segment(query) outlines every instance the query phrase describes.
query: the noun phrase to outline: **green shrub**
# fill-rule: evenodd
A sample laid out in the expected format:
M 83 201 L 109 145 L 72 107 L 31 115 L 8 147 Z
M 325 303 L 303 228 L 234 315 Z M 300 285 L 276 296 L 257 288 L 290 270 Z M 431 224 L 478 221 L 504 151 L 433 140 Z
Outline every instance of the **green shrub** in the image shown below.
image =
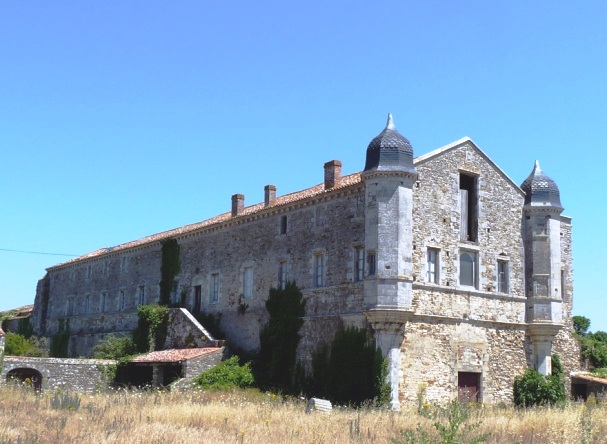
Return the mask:
M 515 378 L 514 385 L 514 402 L 516 406 L 523 407 L 527 407 L 541 405 L 553 405 L 566 400 L 566 395 L 563 382 L 560 375 L 556 374 L 545 376 L 542 375 L 534 369 L 528 368 L 523 375 Z
M 43 351 L 36 342 L 37 341 L 33 338 L 26 339 L 23 335 L 15 333 L 7 332 L 5 339 L 5 355 L 12 356 L 18 356 L 39 357 L 43 356 Z
M 195 380 L 195 384 L 201 387 L 209 389 L 226 389 L 238 387 L 243 388 L 251 386 L 254 382 L 254 378 L 249 363 L 240 366 L 238 357 L 234 356 L 217 365 L 213 368 L 200 374 Z
M 117 337 L 111 334 L 110 334 L 101 342 L 94 346 L 93 351 L 93 358 L 98 359 L 108 359 L 117 360 L 132 355 L 136 353 L 136 348 L 133 339 L 127 336 L 121 337 Z

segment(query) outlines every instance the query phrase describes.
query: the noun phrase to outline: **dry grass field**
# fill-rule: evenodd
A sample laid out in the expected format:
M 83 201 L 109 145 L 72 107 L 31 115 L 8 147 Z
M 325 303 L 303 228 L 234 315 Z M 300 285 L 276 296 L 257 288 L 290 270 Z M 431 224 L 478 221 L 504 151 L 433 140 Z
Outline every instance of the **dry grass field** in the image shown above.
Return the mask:
M 218 392 L 178 392 L 124 391 L 65 397 L 47 393 L 35 394 L 30 388 L 19 386 L 1 386 L 0 391 L 0 443 L 247 443 L 390 443 L 392 438 L 399 438 L 401 429 L 416 429 L 419 423 L 422 430 L 435 433 L 432 421 L 418 414 L 415 406 L 405 406 L 400 413 L 382 410 L 337 408 L 330 414 L 319 413 L 305 414 L 305 402 L 252 391 Z M 522 410 L 482 406 L 474 407 L 470 422 L 482 421 L 476 432 L 490 433 L 487 443 L 607 443 L 607 406 L 574 403 L 562 408 Z

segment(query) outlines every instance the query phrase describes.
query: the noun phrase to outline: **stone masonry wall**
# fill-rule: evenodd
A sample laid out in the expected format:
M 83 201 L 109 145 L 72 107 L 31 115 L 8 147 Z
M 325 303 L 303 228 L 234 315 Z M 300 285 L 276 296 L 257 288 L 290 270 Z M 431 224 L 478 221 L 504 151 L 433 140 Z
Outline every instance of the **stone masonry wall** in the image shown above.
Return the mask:
M 92 360 L 70 359 L 15 357 L 8 356 L 4 358 L 2 371 L 0 373 L 0 384 L 5 383 L 8 372 L 15 369 L 34 369 L 41 373 L 42 377 L 42 391 L 49 391 L 60 389 L 68 391 L 83 392 L 92 392 L 104 388 L 107 383 L 105 376 L 104 368 L 115 363 L 115 361 L 105 360 Z

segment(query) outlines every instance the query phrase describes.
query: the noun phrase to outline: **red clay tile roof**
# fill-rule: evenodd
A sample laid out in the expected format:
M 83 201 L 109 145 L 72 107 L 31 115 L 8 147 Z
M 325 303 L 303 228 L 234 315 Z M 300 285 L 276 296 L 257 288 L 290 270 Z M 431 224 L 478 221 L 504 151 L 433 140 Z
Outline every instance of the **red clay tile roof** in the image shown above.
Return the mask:
M 174 363 L 186 361 L 201 356 L 221 350 L 221 348 L 215 347 L 209 347 L 207 348 L 177 349 L 173 349 L 157 351 L 152 352 L 142 355 L 136 357 L 129 362 L 135 363 Z
M 593 382 L 607 385 L 607 378 L 600 378 L 587 373 L 572 373 L 571 376 L 573 378 L 577 378 L 585 380 L 591 382 Z
M 245 207 L 242 213 L 236 216 L 232 216 L 231 211 L 201 222 L 187 225 L 174 229 L 159 233 L 112 247 L 97 250 L 48 268 L 48 270 L 75 262 L 100 256 L 104 254 L 153 243 L 159 241 L 188 233 L 233 219 L 254 214 L 272 208 L 274 208 L 330 192 L 357 184 L 361 182 L 361 173 L 355 173 L 342 177 L 336 186 L 328 190 L 325 189 L 324 182 L 313 187 L 307 189 L 277 197 L 270 205 L 266 207 L 264 202 Z

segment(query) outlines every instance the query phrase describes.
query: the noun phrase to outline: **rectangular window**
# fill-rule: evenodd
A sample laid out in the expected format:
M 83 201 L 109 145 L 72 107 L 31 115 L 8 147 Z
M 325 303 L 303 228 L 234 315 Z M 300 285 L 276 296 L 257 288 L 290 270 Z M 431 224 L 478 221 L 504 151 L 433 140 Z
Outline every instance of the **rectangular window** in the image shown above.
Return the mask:
M 219 298 L 219 273 L 213 273 L 212 275 L 211 273 L 210 286 L 210 294 L 209 299 L 211 303 L 215 303 L 218 302 Z
M 118 310 L 120 311 L 124 311 L 126 303 L 124 290 L 120 290 L 119 293 Z
M 280 234 L 282 235 L 286 235 L 287 233 L 287 217 L 286 215 L 282 215 L 280 221 Z
M 364 278 L 365 253 L 364 248 L 358 246 L 355 250 L 355 270 L 354 277 L 356 282 L 361 282 Z
M 278 274 L 278 283 L 279 289 L 285 289 L 288 279 L 288 265 L 287 261 L 280 261 L 279 263 Z
M 105 261 L 103 265 L 103 277 L 109 277 L 109 273 L 110 265 L 109 261 Z
M 74 314 L 74 298 L 69 298 L 67 301 L 66 312 L 66 316 L 73 316 Z
M 246 300 L 252 298 L 253 294 L 253 267 L 245 267 L 243 271 L 243 296 Z
M 145 287 L 144 285 L 140 285 L 139 288 L 138 306 L 142 306 L 146 304 L 145 293 Z
M 325 256 L 322 254 L 316 254 L 314 258 L 315 263 L 314 268 L 314 286 L 318 288 L 324 286 L 325 266 Z
M 427 248 L 427 282 L 438 284 L 439 282 L 439 251 L 434 248 Z
M 472 287 L 477 288 L 477 257 L 476 253 L 472 252 L 462 251 L 460 254 L 460 285 L 464 286 L 468 286 Z
M 89 264 L 87 267 L 86 276 L 87 279 L 91 279 L 92 273 L 92 265 Z
M 508 262 L 503 260 L 498 260 L 497 264 L 498 292 L 503 293 L 509 293 L 508 282 Z
M 375 276 L 376 274 L 376 256 L 375 252 L 370 252 L 367 254 L 368 274 L 370 276 Z
M 200 313 L 201 309 L 202 297 L 202 290 L 201 285 L 198 285 L 194 286 L 194 301 L 193 312 L 196 313 Z
M 125 272 L 127 271 L 128 259 L 127 257 L 121 257 L 120 268 L 121 272 Z
M 472 176 L 460 173 L 459 190 L 460 188 L 460 210 L 461 214 L 460 227 L 460 234 L 461 240 L 475 242 L 477 242 L 478 222 L 478 212 L 477 177 Z
M 90 312 L 90 296 L 88 295 L 85 297 L 84 312 L 83 314 L 88 315 Z
M 103 292 L 101 293 L 100 310 L 102 313 L 106 311 L 107 303 L 107 292 Z

